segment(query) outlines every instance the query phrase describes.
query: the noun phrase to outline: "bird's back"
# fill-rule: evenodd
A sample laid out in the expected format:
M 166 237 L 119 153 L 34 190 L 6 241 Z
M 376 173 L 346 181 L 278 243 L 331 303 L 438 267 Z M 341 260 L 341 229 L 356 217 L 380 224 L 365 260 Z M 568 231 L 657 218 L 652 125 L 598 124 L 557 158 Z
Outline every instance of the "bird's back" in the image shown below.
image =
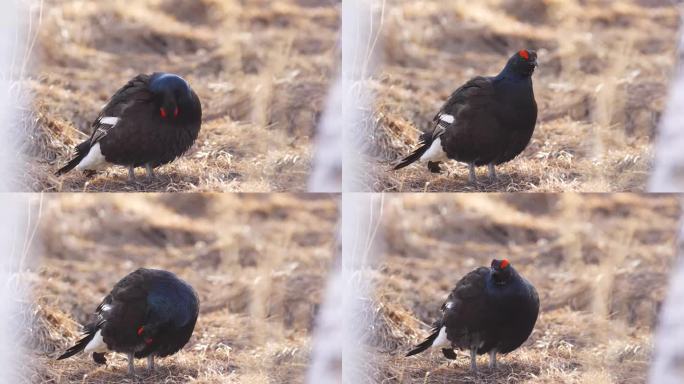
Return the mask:
M 519 154 L 528 144 L 533 132 L 536 120 L 536 105 L 531 90 L 531 79 L 527 79 L 529 86 L 525 83 L 514 84 L 502 83 L 497 77 L 476 77 L 466 83 L 452 94 L 437 116 L 448 114 L 452 116 L 454 121 L 442 136 L 443 150 L 454 160 L 481 165 L 492 163 L 499 164 L 510 160 Z
M 137 357 L 143 357 L 151 353 L 161 357 L 170 355 L 181 349 L 187 342 L 191 336 L 199 313 L 199 300 L 196 293 L 192 287 L 169 272 L 157 270 L 149 270 L 151 276 L 147 300 L 148 306 L 147 321 L 159 324 L 152 342 L 136 354 Z
M 442 307 L 443 314 L 442 323 L 446 328 L 447 337 L 456 347 L 464 349 L 470 348 L 472 344 L 476 339 L 484 337 L 482 333 L 486 331 L 487 316 L 486 305 L 487 301 L 486 294 L 486 282 L 490 272 L 489 268 L 481 267 L 465 275 L 457 284 Z
M 499 353 L 507 353 L 517 348 L 527 339 L 533 328 L 537 318 L 539 309 L 539 301 L 536 291 L 532 285 L 517 274 L 514 281 L 502 286 L 495 285 L 489 268 L 481 267 L 469 273 L 460 280 L 442 307 L 443 313 L 443 320 L 449 340 L 458 348 L 467 349 L 474 345 L 478 346 L 477 353 L 485 353 L 495 348 Z
M 193 330 L 198 315 L 199 301 L 195 292 L 190 286 L 169 272 L 151 269 L 138 269 L 125 277 L 115 285 L 112 291 L 98 308 L 98 312 L 105 321 L 102 330 L 103 339 L 110 349 L 123 352 L 135 351 L 138 358 L 153 352 L 160 356 L 165 356 L 176 352 L 187 342 Z M 155 325 L 155 333 L 152 343 L 145 343 L 139 335 L 140 327 L 151 323 Z
M 140 324 L 144 324 L 147 311 L 147 287 L 146 276 L 140 269 L 122 278 L 98 307 L 97 312 L 100 317 L 106 321 L 102 326 L 102 335 L 105 342 L 111 350 L 122 352 L 129 352 L 140 347 L 141 343 L 137 330 Z

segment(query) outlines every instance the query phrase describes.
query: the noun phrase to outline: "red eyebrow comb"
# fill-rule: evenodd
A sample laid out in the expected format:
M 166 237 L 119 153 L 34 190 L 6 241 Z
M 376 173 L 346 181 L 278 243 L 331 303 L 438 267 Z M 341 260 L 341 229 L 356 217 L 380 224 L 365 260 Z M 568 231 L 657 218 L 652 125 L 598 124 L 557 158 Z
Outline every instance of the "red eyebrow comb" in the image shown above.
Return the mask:
M 519 56 L 520 56 L 526 60 L 530 59 L 529 58 L 529 52 L 526 50 L 521 50 L 518 52 Z
M 508 259 L 505 259 L 501 261 L 500 266 L 501 269 L 504 269 L 509 266 L 510 263 L 509 263 Z

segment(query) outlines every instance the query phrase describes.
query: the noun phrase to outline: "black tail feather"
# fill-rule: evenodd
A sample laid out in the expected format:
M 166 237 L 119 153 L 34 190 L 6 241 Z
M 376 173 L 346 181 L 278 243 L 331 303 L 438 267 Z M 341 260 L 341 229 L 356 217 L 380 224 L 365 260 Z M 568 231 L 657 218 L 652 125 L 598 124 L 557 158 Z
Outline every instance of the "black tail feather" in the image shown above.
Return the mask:
M 398 170 L 407 166 L 420 159 L 420 158 L 431 146 L 433 141 L 432 134 L 423 133 L 420 138 L 419 147 L 415 149 L 412 153 L 405 157 L 396 164 L 393 168 L 394 170 Z
M 74 158 L 69 161 L 66 165 L 58 170 L 55 174 L 56 176 L 60 176 L 70 171 L 75 167 L 85 158 L 88 153 L 90 149 L 90 139 L 76 146 L 76 154 Z
M 75 355 L 80 352 L 84 350 L 87 345 L 94 337 L 97 330 L 93 329 L 86 332 L 85 336 L 81 339 L 73 346 L 71 347 L 60 356 L 56 360 L 60 360 L 68 358 Z
M 426 340 L 419 344 L 413 349 L 406 354 L 406 358 L 407 357 L 420 353 L 426 350 L 431 347 L 438 336 L 441 328 L 441 323 L 434 326 L 432 333 L 428 336 Z

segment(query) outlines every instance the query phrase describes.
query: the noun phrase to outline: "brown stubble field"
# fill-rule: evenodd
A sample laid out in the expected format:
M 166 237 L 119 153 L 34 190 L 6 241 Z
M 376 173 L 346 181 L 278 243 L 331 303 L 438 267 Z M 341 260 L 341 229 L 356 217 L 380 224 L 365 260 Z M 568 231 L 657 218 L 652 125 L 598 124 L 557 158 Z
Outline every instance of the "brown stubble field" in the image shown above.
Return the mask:
M 195 0 L 91 1 L 47 0 L 42 5 L 42 17 L 32 58 L 30 73 L 23 86 L 33 100 L 21 126 L 26 139 L 24 145 L 29 171 L 17 181 L 23 191 L 227 191 L 250 192 L 304 190 L 311 166 L 312 142 L 330 81 L 337 71 L 339 4 L 334 0 Z M 197 142 L 181 159 L 158 169 L 158 180 L 149 182 L 140 176 L 138 184 L 127 184 L 125 169 L 118 166 L 89 179 L 75 171 L 59 179 L 52 174 L 71 156 L 73 147 L 88 137 L 91 123 L 110 96 L 137 73 L 174 72 L 186 78 L 200 97 L 203 107 L 203 125 Z
M 378 240 L 380 258 L 369 276 L 376 288 L 365 314 L 371 325 L 366 332 L 368 383 L 547 383 L 628 384 L 645 382 L 652 350 L 652 336 L 660 307 L 665 295 L 670 268 L 674 260 L 680 206 L 677 196 L 542 194 L 473 196 L 436 194 L 392 196 L 385 199 Z M 427 336 L 444 300 L 463 275 L 481 265 L 488 265 L 493 258 L 508 258 L 516 269 L 536 286 L 541 302 L 541 312 L 533 333 L 521 348 L 499 359 L 498 371 L 488 370 L 486 355 L 479 357 L 480 375 L 471 375 L 468 353 L 461 353 L 455 362 L 450 363 L 436 350 L 407 358 L 403 355 Z
M 338 211 L 337 197 L 327 195 L 194 195 L 179 196 L 163 195 L 58 196 L 45 196 L 33 250 L 33 267 L 18 277 L 30 287 L 22 312 L 27 331 L 23 343 L 27 349 L 25 383 L 70 383 L 77 382 L 108 383 L 302 383 L 308 365 L 311 334 L 329 271 L 332 267 Z M 170 270 L 188 282 L 197 290 L 201 301 L 199 318 L 192 339 L 179 354 L 158 360 L 158 369 L 153 375 L 146 372 L 144 359 L 137 362 L 138 380 L 127 377 L 125 355 L 109 354 L 109 366 L 101 366 L 82 354 L 60 362 L 54 359 L 79 338 L 80 328 L 104 296 L 121 277 L 141 266 Z
M 367 176 L 365 191 L 498 191 L 505 192 L 616 191 L 644 191 L 654 154 L 652 146 L 659 118 L 667 100 L 668 84 L 675 61 L 679 15 L 676 7 L 666 0 L 585 1 L 523 0 L 444 1 L 438 0 L 382 0 L 384 17 L 380 30 L 381 51 L 377 74 L 363 86 L 375 100 L 368 132 L 365 165 Z M 512 54 L 521 49 L 536 49 L 539 55 L 539 67 L 533 78 L 539 113 L 535 133 L 527 149 L 513 161 L 498 167 L 500 179 L 493 183 L 486 178 L 486 166 L 477 171 L 481 182 L 476 186 L 468 184 L 468 166 L 453 162 L 439 175 L 431 174 L 425 166 L 414 165 L 399 171 L 391 171 L 390 164 L 415 148 L 420 132 L 426 129 L 442 104 L 455 89 L 475 75 L 496 75 Z

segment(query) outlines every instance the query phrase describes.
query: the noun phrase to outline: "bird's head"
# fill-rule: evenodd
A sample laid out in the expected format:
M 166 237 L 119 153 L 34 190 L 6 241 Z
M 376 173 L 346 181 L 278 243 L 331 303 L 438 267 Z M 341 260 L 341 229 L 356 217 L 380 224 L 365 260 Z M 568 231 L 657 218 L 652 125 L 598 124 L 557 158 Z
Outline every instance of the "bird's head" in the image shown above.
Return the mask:
M 512 277 L 514 272 L 512 267 L 507 259 L 500 260 L 494 259 L 491 263 L 491 274 L 493 279 L 496 284 L 506 284 L 511 277 Z
M 149 87 L 155 98 L 158 105 L 160 117 L 166 120 L 175 120 L 179 118 L 190 111 L 185 109 L 192 104 L 192 96 L 191 89 L 187 82 L 182 78 L 174 74 L 164 73 L 155 73 L 151 78 Z
M 521 50 L 512 55 L 508 61 L 506 66 L 505 71 L 509 71 L 524 77 L 528 77 L 532 75 L 536 67 L 538 66 L 537 61 L 537 53 L 532 50 Z

